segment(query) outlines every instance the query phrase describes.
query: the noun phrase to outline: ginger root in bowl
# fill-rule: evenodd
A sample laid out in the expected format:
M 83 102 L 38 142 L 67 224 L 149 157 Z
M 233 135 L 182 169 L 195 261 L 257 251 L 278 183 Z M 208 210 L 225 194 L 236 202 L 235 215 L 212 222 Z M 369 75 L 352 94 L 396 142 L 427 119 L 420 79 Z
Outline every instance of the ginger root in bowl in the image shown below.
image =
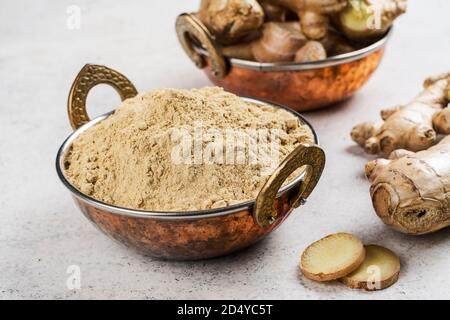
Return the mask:
M 199 11 L 197 15 L 214 37 L 223 55 L 227 57 L 260 62 L 305 62 L 323 60 L 330 57 L 351 52 L 363 47 L 375 41 L 386 33 L 397 17 L 406 11 L 406 0 L 258 0 L 202 0 Z

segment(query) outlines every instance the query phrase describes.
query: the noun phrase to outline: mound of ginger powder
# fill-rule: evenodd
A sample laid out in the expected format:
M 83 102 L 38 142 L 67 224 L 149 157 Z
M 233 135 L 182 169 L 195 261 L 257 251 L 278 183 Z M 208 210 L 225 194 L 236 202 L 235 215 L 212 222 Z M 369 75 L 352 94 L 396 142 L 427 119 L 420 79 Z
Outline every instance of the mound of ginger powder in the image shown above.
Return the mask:
M 154 211 L 190 211 L 223 207 L 254 199 L 275 168 L 300 143 L 314 143 L 314 137 L 309 128 L 290 112 L 267 105 L 260 105 L 245 101 L 239 97 L 215 86 L 200 89 L 186 90 L 165 89 L 148 92 L 124 101 L 113 114 L 81 134 L 73 143 L 65 159 L 65 177 L 81 192 L 103 202 L 126 208 Z

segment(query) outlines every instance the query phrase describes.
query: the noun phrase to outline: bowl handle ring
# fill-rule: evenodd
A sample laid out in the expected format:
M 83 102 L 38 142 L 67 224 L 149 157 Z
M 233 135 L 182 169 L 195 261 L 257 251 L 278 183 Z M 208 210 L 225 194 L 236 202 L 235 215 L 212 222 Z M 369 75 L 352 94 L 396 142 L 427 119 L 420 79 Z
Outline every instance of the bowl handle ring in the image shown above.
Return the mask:
M 117 71 L 102 65 L 86 64 L 81 70 L 74 81 L 70 90 L 68 101 L 68 115 L 71 126 L 75 130 L 84 124 L 90 121 L 89 117 L 86 110 L 86 103 L 89 92 L 92 88 L 100 84 L 107 84 L 113 87 L 117 91 L 120 96 L 122 101 L 126 99 L 131 98 L 137 95 L 137 90 L 131 81 L 123 75 Z
M 262 188 L 258 195 L 254 206 L 253 213 L 254 220 L 260 227 L 264 228 L 272 224 L 277 219 L 277 211 L 275 207 L 275 201 L 278 191 L 286 179 L 295 171 L 301 167 L 306 167 L 305 173 L 297 192 L 294 196 L 290 197 L 289 204 L 292 208 L 296 208 L 305 203 L 306 200 L 317 184 L 323 171 L 325 164 L 325 153 L 318 145 L 311 145 L 301 144 L 292 151 L 279 166 L 270 177 Z
M 200 43 L 208 52 L 211 63 L 211 71 L 214 76 L 220 79 L 225 77 L 228 72 L 227 64 L 226 60 L 221 53 L 211 34 L 204 24 L 193 14 L 183 13 L 177 17 L 176 24 L 176 32 L 180 43 L 186 53 L 198 68 L 204 68 L 206 65 L 205 57 L 196 50 L 196 46 L 193 42 L 194 39 Z

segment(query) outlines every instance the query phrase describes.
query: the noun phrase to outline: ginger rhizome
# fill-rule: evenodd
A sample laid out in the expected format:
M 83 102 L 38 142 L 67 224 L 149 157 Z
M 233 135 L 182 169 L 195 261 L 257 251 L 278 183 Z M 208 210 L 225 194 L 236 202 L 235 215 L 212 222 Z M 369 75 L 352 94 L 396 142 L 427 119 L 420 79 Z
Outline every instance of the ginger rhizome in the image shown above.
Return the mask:
M 450 136 L 445 137 L 438 145 L 439 134 L 450 134 L 450 109 L 447 105 L 450 101 L 450 72 L 427 79 L 424 83 L 424 90 L 412 101 L 405 105 L 383 110 L 380 115 L 385 122 L 381 125 L 376 125 L 372 123 L 363 123 L 354 127 L 351 133 L 352 138 L 369 153 L 381 155 L 389 159 L 379 159 L 371 161 L 365 166 L 366 175 L 371 183 L 371 196 L 373 205 L 378 216 L 387 224 L 405 233 L 412 234 L 425 234 L 450 226 Z
M 343 38 L 334 31 L 330 30 L 326 37 L 320 41 L 316 41 L 308 40 L 302 31 L 299 23 L 295 21 L 287 22 L 268 22 L 263 25 L 261 37 L 248 43 L 239 44 L 222 47 L 221 51 L 223 55 L 227 57 L 262 62 L 277 62 L 292 61 L 301 62 L 316 61 L 326 59 L 329 53 L 340 54 L 347 53 L 353 51 L 353 47 Z
M 212 33 L 222 43 L 230 44 L 241 41 L 245 36 L 261 27 L 264 21 L 264 12 L 262 8 L 256 0 L 202 0 L 200 6 L 198 17 Z
M 260 0 L 259 2 L 262 8 L 263 8 L 265 19 L 266 22 L 285 22 L 289 19 L 291 14 L 293 14 L 287 8 L 280 5 L 274 3 L 269 0 Z
M 262 62 L 277 62 L 293 60 L 297 51 L 305 45 L 308 41 L 301 31 L 300 26 L 297 22 L 269 22 L 264 24 L 262 31 L 262 35 L 260 38 L 249 43 L 235 45 L 222 48 L 222 52 L 225 56 L 249 60 L 254 60 Z
M 315 41 L 308 41 L 304 46 L 297 51 L 295 57 L 294 61 L 299 62 L 305 62 L 322 60 L 326 59 L 327 56 L 326 51 L 324 47 L 321 42 Z
M 199 11 L 197 15 L 222 47 L 222 53 L 227 57 L 264 62 L 305 62 L 322 60 L 328 57 L 348 53 L 362 47 L 384 35 L 398 16 L 406 11 L 406 0 L 253 0 L 202 0 Z M 297 24 L 293 37 L 291 32 L 284 30 L 286 25 L 289 30 L 293 24 Z M 275 28 L 271 23 L 286 23 Z M 297 38 L 303 39 L 300 43 Z
M 301 26 L 304 33 L 310 40 L 319 40 L 325 37 L 327 33 L 330 21 L 329 16 L 341 12 L 348 4 L 348 0 L 271 0 L 272 3 L 281 5 L 296 13 L 298 15 Z
M 389 29 L 396 18 L 400 15 L 406 12 L 406 0 L 349 0 L 346 7 L 339 15 L 339 22 L 342 31 L 349 39 L 358 40 L 363 40 L 368 39 L 382 35 Z
M 390 155 L 390 159 L 380 159 L 369 162 L 366 166 L 366 174 L 371 182 L 371 198 L 377 215 L 387 224 L 402 232 L 410 234 L 421 234 L 430 233 L 450 226 L 450 136 L 447 136 L 438 144 L 426 150 L 416 153 L 405 150 L 398 150 Z
M 445 107 L 449 104 L 450 73 L 426 80 L 424 84 L 424 90 L 414 99 L 409 103 L 403 106 L 399 106 L 381 111 L 381 116 L 384 121 L 384 124 L 379 125 L 372 123 L 363 123 L 354 127 L 351 133 L 352 139 L 362 147 L 370 154 L 378 154 L 387 157 L 394 151 L 398 149 L 404 149 L 415 152 L 424 150 L 435 144 L 438 134 L 446 134 L 450 133 L 450 109 Z

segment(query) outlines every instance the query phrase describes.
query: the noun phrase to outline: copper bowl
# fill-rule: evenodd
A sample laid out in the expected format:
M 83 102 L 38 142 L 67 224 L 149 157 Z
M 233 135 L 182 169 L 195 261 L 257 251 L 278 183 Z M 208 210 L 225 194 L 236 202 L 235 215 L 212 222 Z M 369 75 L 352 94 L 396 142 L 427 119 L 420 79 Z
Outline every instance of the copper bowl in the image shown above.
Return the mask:
M 368 46 L 350 53 L 329 58 L 325 60 L 305 63 L 288 62 L 284 63 L 265 63 L 236 59 L 228 59 L 220 54 L 219 46 L 213 39 L 206 27 L 192 14 L 180 14 L 176 22 L 176 29 L 179 40 L 186 53 L 195 63 L 198 67 L 203 69 L 208 77 L 214 84 L 238 95 L 247 96 L 273 101 L 283 104 L 297 111 L 306 111 L 318 109 L 332 105 L 351 96 L 366 83 L 378 66 L 383 56 L 385 46 L 392 32 L 392 29 L 387 32 L 383 38 Z
M 104 83 L 113 86 L 119 93 L 123 100 L 137 94 L 135 87 L 126 77 L 114 70 L 103 66 L 93 65 L 86 65 L 77 76 L 70 92 L 68 106 L 70 122 L 75 130 L 62 145 L 57 155 L 56 164 L 57 172 L 61 180 L 71 193 L 76 203 L 85 216 L 106 235 L 147 255 L 166 259 L 189 260 L 209 258 L 224 255 L 246 247 L 260 240 L 280 225 L 294 208 L 302 204 L 313 190 L 321 175 L 325 161 L 324 152 L 316 145 L 300 145 L 286 158 L 274 172 L 260 192 L 256 200 L 223 208 L 200 211 L 180 212 L 155 212 L 136 210 L 114 206 L 97 200 L 81 192 L 72 185 L 64 175 L 65 156 L 70 150 L 72 142 L 81 134 L 109 116 L 112 112 L 90 120 L 86 112 L 86 101 L 89 90 L 98 84 Z M 291 182 L 283 187 L 282 184 L 291 173 L 304 166 L 305 170 Z M 308 122 L 295 112 L 288 110 L 311 128 L 317 144 L 317 137 Z M 246 100 L 256 103 L 264 103 L 253 99 Z M 272 104 L 276 108 L 286 108 L 279 105 Z

